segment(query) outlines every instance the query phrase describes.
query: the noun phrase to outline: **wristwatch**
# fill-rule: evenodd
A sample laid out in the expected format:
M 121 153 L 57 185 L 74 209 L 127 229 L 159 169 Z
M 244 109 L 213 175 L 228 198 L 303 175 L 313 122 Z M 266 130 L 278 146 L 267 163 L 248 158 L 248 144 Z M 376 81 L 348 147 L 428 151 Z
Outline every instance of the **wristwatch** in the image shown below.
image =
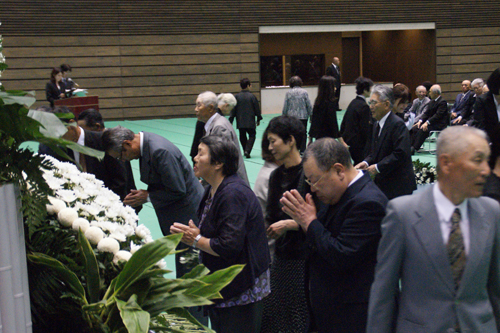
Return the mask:
M 195 248 L 197 248 L 197 244 L 198 242 L 202 237 L 201 233 L 200 235 L 199 233 L 195 238 L 192 245 Z

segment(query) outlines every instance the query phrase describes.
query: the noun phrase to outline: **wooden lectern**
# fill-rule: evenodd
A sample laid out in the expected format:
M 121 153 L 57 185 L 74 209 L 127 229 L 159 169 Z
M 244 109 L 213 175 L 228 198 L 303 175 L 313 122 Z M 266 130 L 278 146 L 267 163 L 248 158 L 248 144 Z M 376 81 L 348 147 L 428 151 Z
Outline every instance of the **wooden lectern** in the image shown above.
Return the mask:
M 76 119 L 78 116 L 84 110 L 92 108 L 99 111 L 99 105 L 98 96 L 87 96 L 85 97 L 74 97 L 63 99 L 55 100 L 54 103 L 55 106 L 66 106 L 72 111 Z

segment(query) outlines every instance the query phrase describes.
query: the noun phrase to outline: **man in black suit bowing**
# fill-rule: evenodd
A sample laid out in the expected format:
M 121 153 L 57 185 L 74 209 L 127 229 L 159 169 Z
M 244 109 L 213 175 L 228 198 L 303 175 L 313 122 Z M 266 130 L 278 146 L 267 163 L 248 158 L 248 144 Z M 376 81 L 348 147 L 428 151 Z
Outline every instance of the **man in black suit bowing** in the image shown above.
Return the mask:
M 381 236 L 380 225 L 385 213 L 387 198 L 371 180 L 369 174 L 355 169 L 352 165 L 349 153 L 345 146 L 332 138 L 323 138 L 312 143 L 305 152 L 303 160 L 304 173 L 312 191 L 323 204 L 318 213 L 310 193 L 303 199 L 297 190 L 286 191 L 281 200 L 283 211 L 292 217 L 306 233 L 307 242 L 311 252 L 308 262 L 310 302 L 318 332 L 357 333 L 364 333 L 366 328 L 369 292 L 374 276 L 378 243 Z
M 332 61 L 332 63 L 326 70 L 326 75 L 333 76 L 335 79 L 335 86 L 336 90 L 335 93 L 335 97 L 340 101 L 341 82 L 340 66 L 340 62 L 338 57 L 334 57 Z
M 375 85 L 372 91 L 371 100 L 369 104 L 372 115 L 377 121 L 374 125 L 370 153 L 363 161 L 356 165 L 356 169 L 367 170 L 374 178 L 375 183 L 389 199 L 412 193 L 416 188 L 416 184 L 410 152 L 410 142 L 409 133 L 403 120 L 390 111 L 394 103 L 394 95 L 391 88 L 381 85 Z

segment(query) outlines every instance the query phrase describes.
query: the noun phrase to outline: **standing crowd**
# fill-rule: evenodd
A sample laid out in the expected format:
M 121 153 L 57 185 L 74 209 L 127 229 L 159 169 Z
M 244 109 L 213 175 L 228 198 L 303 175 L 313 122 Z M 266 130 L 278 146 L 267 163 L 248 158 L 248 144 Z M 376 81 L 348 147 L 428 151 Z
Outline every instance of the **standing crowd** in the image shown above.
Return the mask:
M 245 265 L 241 273 L 220 292 L 223 297 L 201 311 L 195 308 L 189 310 L 200 322 L 207 323 L 207 314 L 216 332 L 348 332 L 500 332 L 500 205 L 484 195 L 500 198 L 500 68 L 492 73 L 486 83 L 481 79 L 462 81 L 462 90 L 452 106 L 442 99 L 440 86 L 423 84 L 416 87 L 417 98 L 411 102 L 409 88 L 400 83 L 391 88 L 361 77 L 356 80 L 356 98 L 349 104 L 339 128 L 337 116 L 340 87 L 340 60 L 336 57 L 319 82 L 317 99 L 312 104 L 299 76 L 292 76 L 281 115 L 270 120 L 262 139 L 262 156 L 265 162 L 251 190 L 243 158 L 250 158 L 262 116 L 258 101 L 250 91 L 251 83 L 246 77 L 240 83 L 242 90 L 237 95 L 202 92 L 194 102 L 197 122 L 191 152 L 194 167 L 173 143 L 153 133 L 132 131 L 121 126 L 106 130 L 98 111 L 90 110 L 79 114 L 77 127 L 70 124 L 64 138 L 106 152 L 106 157 L 101 161 L 67 150 L 70 157 L 120 195 L 124 203 L 138 209 L 149 201 L 153 204 L 163 235 L 183 233 L 180 248 L 199 256 L 199 261 L 212 271 L 238 264 Z M 411 156 L 418 152 L 430 134 L 437 136 L 436 153 L 438 180 L 431 188 L 413 194 L 416 185 Z M 148 185 L 147 189 L 136 189 L 130 167 L 132 159 L 139 159 L 141 181 Z M 62 74 L 54 70 L 47 96 L 56 99 L 54 84 L 62 99 Z M 188 271 L 177 253 L 176 258 L 177 277 Z M 58 156 L 42 146 L 39 152 Z M 235 118 L 239 137 L 232 124 Z

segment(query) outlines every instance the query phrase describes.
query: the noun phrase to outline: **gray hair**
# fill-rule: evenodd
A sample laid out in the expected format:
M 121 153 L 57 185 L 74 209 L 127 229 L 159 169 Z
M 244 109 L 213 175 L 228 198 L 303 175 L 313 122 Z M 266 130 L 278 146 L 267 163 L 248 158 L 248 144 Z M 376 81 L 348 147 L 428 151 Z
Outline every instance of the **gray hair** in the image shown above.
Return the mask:
M 237 104 L 237 101 L 233 94 L 229 93 L 222 93 L 218 95 L 217 100 L 217 104 L 220 108 L 221 105 L 228 104 L 229 108 L 229 111 L 233 109 Z
M 438 94 L 439 95 L 441 95 L 442 91 L 441 92 L 441 88 L 440 86 L 436 84 L 436 85 L 431 86 L 430 91 L 431 91 Z
M 108 129 L 103 133 L 101 141 L 102 141 L 103 150 L 106 152 L 113 151 L 118 153 L 122 153 L 123 141 L 128 140 L 133 140 L 135 135 L 134 132 L 127 128 L 120 126 L 116 126 L 118 127 Z
M 473 127 L 467 126 L 453 126 L 447 128 L 441 132 L 438 138 L 436 145 L 436 154 L 439 159 L 439 155 L 446 154 L 456 156 L 470 149 L 469 141 L 468 139 L 471 135 L 475 135 L 488 141 L 488 137 L 486 133 L 479 129 Z
M 198 99 L 200 99 L 202 103 L 206 106 L 208 106 L 212 105 L 216 110 L 217 106 L 217 98 L 216 94 L 210 91 L 206 91 L 198 95 Z
M 416 87 L 416 91 L 420 88 L 424 88 L 426 92 L 427 90 L 427 88 L 425 86 L 421 85 L 420 85 Z
M 394 96 L 393 89 L 389 87 L 382 85 L 378 84 L 373 86 L 371 94 L 376 94 L 379 98 L 381 102 L 389 101 L 390 107 L 391 108 L 393 107 L 395 100 Z
M 485 83 L 484 84 L 484 80 L 480 78 L 477 78 L 473 80 L 471 84 L 471 87 L 475 87 L 473 86 L 478 85 L 479 87 L 483 87 Z
M 331 138 L 322 138 L 310 144 L 304 153 L 303 160 L 304 163 L 313 156 L 316 161 L 317 165 L 320 170 L 325 172 L 329 170 L 334 164 L 339 163 L 348 169 L 352 167 L 351 157 L 347 148 L 342 144 L 336 140 Z

